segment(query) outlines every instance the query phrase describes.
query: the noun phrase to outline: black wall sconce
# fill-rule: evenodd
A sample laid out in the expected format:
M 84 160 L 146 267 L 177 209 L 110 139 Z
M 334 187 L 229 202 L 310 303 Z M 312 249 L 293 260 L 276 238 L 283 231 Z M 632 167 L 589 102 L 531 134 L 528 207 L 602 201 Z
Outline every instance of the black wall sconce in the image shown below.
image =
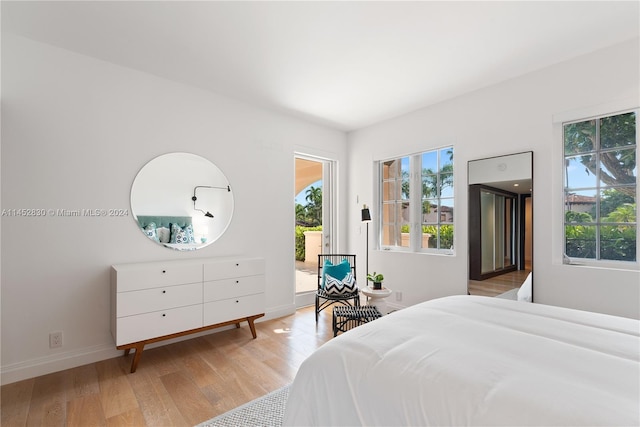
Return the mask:
M 205 217 L 213 218 L 215 216 L 208 211 L 205 212 L 204 210 L 196 208 L 196 203 L 197 199 L 196 192 L 198 188 L 219 189 L 224 190 L 228 190 L 226 191 L 231 192 L 230 186 L 228 184 L 226 187 L 206 186 L 198 186 L 194 187 L 194 190 L 192 200 L 194 205 L 194 209 L 203 213 Z

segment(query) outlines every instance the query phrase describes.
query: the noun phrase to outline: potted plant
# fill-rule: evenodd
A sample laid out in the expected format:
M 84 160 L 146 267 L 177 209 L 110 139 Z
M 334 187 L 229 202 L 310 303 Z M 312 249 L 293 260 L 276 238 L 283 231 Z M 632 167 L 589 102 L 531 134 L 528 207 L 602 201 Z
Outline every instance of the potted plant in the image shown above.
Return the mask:
M 373 282 L 373 288 L 374 290 L 378 290 L 382 289 L 382 282 L 384 278 L 383 274 L 375 272 L 368 274 L 367 277 L 368 280 Z

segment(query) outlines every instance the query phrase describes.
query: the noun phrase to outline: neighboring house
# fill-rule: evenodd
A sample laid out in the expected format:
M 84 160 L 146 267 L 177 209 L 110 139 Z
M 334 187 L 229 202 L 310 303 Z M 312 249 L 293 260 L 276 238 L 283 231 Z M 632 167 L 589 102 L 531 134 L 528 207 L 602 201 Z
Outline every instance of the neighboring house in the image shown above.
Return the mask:
M 589 213 L 593 211 L 595 207 L 596 202 L 594 197 L 574 194 L 570 194 L 566 199 L 566 210 L 581 213 Z
M 453 222 L 453 208 L 446 206 L 441 206 L 440 211 L 436 205 L 431 205 L 429 213 L 423 214 L 422 217 L 423 223 L 437 223 L 439 217 L 440 222 L 444 223 L 448 223 Z

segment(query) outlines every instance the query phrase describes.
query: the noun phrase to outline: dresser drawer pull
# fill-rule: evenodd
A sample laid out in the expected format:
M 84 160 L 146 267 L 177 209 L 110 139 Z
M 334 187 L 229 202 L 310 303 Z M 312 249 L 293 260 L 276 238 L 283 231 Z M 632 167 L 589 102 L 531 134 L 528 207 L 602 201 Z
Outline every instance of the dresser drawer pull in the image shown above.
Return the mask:
M 236 300 L 236 303 L 239 303 L 239 300 Z
M 239 263 L 236 263 L 236 266 L 239 266 Z
M 163 275 L 165 272 L 166 274 L 166 270 L 162 270 Z
M 162 293 L 165 294 L 166 292 L 166 290 L 163 290 Z
M 164 313 L 163 312 L 162 317 L 166 317 L 166 314 Z
M 239 280 L 236 280 L 236 284 L 240 283 L 239 282 Z

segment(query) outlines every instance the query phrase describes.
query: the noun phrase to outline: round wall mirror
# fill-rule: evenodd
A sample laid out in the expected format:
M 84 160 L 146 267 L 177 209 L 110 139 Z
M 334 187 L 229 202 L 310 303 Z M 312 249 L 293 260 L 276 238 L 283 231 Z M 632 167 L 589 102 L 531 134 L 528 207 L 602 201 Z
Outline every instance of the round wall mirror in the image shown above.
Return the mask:
M 188 153 L 168 153 L 155 158 L 146 164 L 135 177 L 131 190 L 131 210 L 138 227 L 145 237 L 165 247 L 177 250 L 194 250 L 207 246 L 222 236 L 231 222 L 234 206 L 233 192 L 226 177 L 218 167 L 208 160 L 200 156 Z

